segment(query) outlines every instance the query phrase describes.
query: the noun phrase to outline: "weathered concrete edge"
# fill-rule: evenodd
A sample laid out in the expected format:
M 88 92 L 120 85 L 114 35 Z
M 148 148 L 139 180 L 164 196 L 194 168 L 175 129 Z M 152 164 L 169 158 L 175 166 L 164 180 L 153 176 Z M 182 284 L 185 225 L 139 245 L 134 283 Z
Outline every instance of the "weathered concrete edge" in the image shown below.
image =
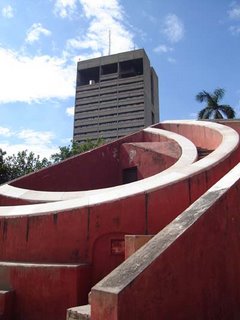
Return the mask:
M 151 264 L 164 250 L 170 246 L 185 232 L 203 215 L 204 215 L 209 208 L 224 195 L 226 191 L 230 189 L 240 178 L 240 162 L 228 173 L 187 209 L 162 230 L 147 243 L 107 276 L 92 288 L 92 292 L 99 291 L 107 293 L 118 294 L 127 286 L 138 277 L 144 269 L 151 265 Z
M 36 201 L 37 203 L 41 203 L 70 200 L 74 198 L 84 197 L 106 191 L 115 188 L 119 188 L 119 186 L 108 188 L 104 188 L 91 191 L 57 192 L 31 190 L 29 189 L 25 189 L 13 186 L 10 184 L 5 184 L 0 187 L 0 194 L 7 197 L 16 199 L 21 199 L 31 201 Z M 176 133 L 160 129 L 147 128 L 142 131 L 148 133 L 158 136 L 162 136 L 168 139 L 177 143 L 182 151 L 181 157 L 170 167 L 158 174 L 162 176 L 167 174 L 166 170 L 176 169 L 180 167 L 189 165 L 193 163 L 197 158 L 197 151 L 195 145 L 191 141 L 184 137 Z
M 6 267 L 10 268 L 12 267 L 31 268 L 35 267 L 33 268 L 80 268 L 86 267 L 90 266 L 86 263 L 40 263 L 22 262 L 14 262 L 4 261 L 0 261 L 0 267 Z
M 76 307 L 68 308 L 67 311 L 67 320 L 71 320 L 75 319 L 77 320 L 86 319 L 90 319 L 91 315 L 91 307 L 88 303 L 88 305 L 85 305 Z
M 208 156 L 205 158 L 190 165 L 185 167 L 175 168 L 170 167 L 161 173 L 157 174 L 146 179 L 131 183 L 131 188 L 127 185 L 122 185 L 110 188 L 90 191 L 84 191 L 86 192 L 83 197 L 75 198 L 67 200 L 38 204 L 33 204 L 17 206 L 10 206 L 0 207 L 1 209 L 0 216 L 11 217 L 30 215 L 48 214 L 54 212 L 63 212 L 66 210 L 70 210 L 87 206 L 96 205 L 101 203 L 115 201 L 116 199 L 125 198 L 130 196 L 155 190 L 192 176 L 207 169 L 209 170 L 231 154 L 239 145 L 239 136 L 236 131 L 226 126 L 214 123 L 187 121 L 168 121 L 165 123 L 193 124 L 215 129 L 224 136 L 229 134 L 231 138 L 231 143 L 229 143 L 229 138 L 223 140 L 219 147 Z M 223 154 L 219 153 L 218 148 L 222 149 Z

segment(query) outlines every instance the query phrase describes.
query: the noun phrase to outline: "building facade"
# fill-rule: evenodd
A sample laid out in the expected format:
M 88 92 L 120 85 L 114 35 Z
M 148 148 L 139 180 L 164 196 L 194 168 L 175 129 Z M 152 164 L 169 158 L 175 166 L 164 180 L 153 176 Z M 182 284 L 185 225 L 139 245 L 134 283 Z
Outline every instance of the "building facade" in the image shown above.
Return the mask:
M 116 54 L 78 62 L 77 71 L 77 79 L 75 105 L 74 128 L 74 141 L 83 142 L 89 139 L 95 140 L 101 137 L 107 140 L 113 140 L 139 130 L 152 124 L 159 122 L 158 78 L 144 50 L 140 49 L 132 51 Z

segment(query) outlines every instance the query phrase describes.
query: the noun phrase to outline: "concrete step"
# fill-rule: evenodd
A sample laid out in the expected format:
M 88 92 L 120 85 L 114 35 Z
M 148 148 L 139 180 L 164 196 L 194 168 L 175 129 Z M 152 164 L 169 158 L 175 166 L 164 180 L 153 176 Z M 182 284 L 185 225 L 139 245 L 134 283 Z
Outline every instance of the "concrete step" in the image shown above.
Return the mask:
M 9 262 L 0 261 L 0 288 L 7 290 L 14 288 L 15 292 L 15 302 L 11 309 L 14 314 L 14 320 L 23 319 L 47 320 L 50 319 L 66 319 L 66 310 L 71 306 L 77 306 L 80 300 L 87 304 L 87 295 L 90 289 L 90 273 L 91 269 L 88 264 L 74 263 L 76 264 L 66 263 L 64 264 L 44 263 Z M 13 320 L 7 316 L 9 308 L 7 308 L 8 302 L 7 297 L 7 293 L 3 292 L 0 296 L 0 314 L 0 320 Z
M 91 319 L 91 308 L 90 304 L 87 305 L 74 307 L 67 310 L 67 315 L 66 320 L 87 320 Z
M 15 296 L 15 292 L 12 290 L 0 290 L 0 320 L 12 320 L 13 318 L 14 300 Z
M 134 253 L 140 248 L 148 242 L 154 235 L 125 235 L 125 259 L 126 259 Z M 91 319 L 91 291 L 88 296 L 88 300 L 89 304 L 87 305 L 80 306 L 69 308 L 67 311 L 67 315 L 66 320 L 87 320 Z

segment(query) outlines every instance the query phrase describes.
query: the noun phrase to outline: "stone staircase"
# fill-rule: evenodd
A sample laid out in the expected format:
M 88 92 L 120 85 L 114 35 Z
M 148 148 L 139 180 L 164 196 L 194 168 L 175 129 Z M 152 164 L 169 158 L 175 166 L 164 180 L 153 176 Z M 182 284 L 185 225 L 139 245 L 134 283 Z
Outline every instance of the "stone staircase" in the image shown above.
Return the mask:
M 135 252 L 149 241 L 153 236 L 154 235 L 125 235 L 125 260 L 129 257 Z M 91 319 L 91 291 L 88 296 L 88 301 L 90 303 L 86 305 L 69 308 L 67 311 L 67 315 L 66 320 L 87 320 Z

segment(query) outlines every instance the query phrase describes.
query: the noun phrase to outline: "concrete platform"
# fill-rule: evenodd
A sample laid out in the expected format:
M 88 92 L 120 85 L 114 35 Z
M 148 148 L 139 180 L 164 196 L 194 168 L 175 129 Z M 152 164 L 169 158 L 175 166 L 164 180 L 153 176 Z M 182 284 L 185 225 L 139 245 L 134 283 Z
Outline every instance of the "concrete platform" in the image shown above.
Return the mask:
M 89 320 L 91 317 L 91 306 L 89 305 L 85 305 L 83 306 L 76 307 L 72 308 L 69 308 L 67 311 L 67 316 L 66 320 Z

